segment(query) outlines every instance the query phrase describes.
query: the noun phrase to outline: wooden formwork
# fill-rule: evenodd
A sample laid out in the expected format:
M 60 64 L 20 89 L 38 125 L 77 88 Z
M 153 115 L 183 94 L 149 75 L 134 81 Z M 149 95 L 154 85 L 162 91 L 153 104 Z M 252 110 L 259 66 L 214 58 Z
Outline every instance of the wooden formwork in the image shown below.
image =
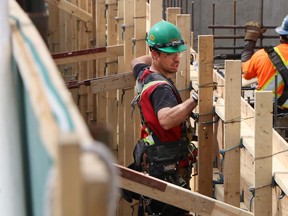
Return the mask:
M 9 1 L 9 12 L 10 18 L 12 51 L 14 66 L 13 74 L 19 78 L 21 84 L 13 86 L 19 91 L 19 101 L 19 107 L 25 107 L 21 115 L 22 120 L 19 125 L 23 124 L 21 142 L 23 151 L 29 152 L 29 156 L 23 162 L 26 168 L 23 173 L 26 184 L 30 186 L 25 188 L 25 214 L 34 215 L 76 216 L 89 215 L 113 215 L 116 208 L 117 191 L 117 173 L 112 163 L 114 159 L 109 151 L 100 143 L 95 141 L 92 137 L 89 130 L 64 83 L 47 47 L 29 18 L 15 1 Z M 29 151 L 29 145 L 33 148 Z
M 132 152 L 135 144 L 140 136 L 140 121 L 139 110 L 132 111 L 131 102 L 134 96 L 134 88 L 135 82 L 130 70 L 130 62 L 135 57 L 148 54 L 145 40 L 147 29 L 162 19 L 162 1 L 150 1 L 148 4 L 146 0 L 137 1 L 133 0 L 118 1 L 114 0 L 99 0 L 90 2 L 84 1 L 72 2 L 47 0 L 49 6 L 50 24 L 48 46 L 63 78 L 67 83 L 76 82 L 78 88 L 70 89 L 74 99 L 93 136 L 99 139 L 98 125 L 103 125 L 112 132 L 112 137 L 108 140 L 108 144 L 117 158 L 118 164 L 128 166 L 132 161 Z M 168 8 L 167 13 L 167 20 L 178 25 L 188 46 L 190 46 L 190 15 L 180 15 L 180 8 Z M 181 72 L 174 78 L 184 100 L 189 96 L 189 75 L 190 55 L 188 50 L 180 67 Z M 130 207 L 125 208 L 125 202 L 120 201 L 119 215 L 125 215 L 130 214 Z
M 191 70 L 192 74 L 191 79 L 194 80 L 194 87 L 199 89 L 199 93 L 202 88 L 213 88 L 213 106 L 215 111 L 215 115 L 219 120 L 213 122 L 214 126 L 215 145 L 210 145 L 211 148 L 216 148 L 215 154 L 218 164 L 217 169 L 213 168 L 214 187 L 213 191 L 216 199 L 252 212 L 256 215 L 287 215 L 287 196 L 285 196 L 288 183 L 285 175 L 287 175 L 287 150 L 288 144 L 272 127 L 272 92 L 256 92 L 255 103 L 253 109 L 250 105 L 241 95 L 241 62 L 238 60 L 225 60 L 225 75 L 213 69 L 213 85 L 207 81 L 206 86 L 198 84 L 198 80 L 203 74 L 200 67 L 198 73 L 192 66 Z M 199 65 L 203 64 L 203 60 L 200 52 L 207 52 L 207 50 L 201 48 L 201 44 L 199 44 Z M 213 42 L 203 47 L 213 47 Z M 199 111 L 199 116 L 206 114 Z M 199 164 L 199 170 L 203 169 Z
M 132 162 L 132 152 L 134 145 L 139 137 L 139 111 L 135 110 L 133 118 L 131 116 L 132 110 L 130 103 L 134 95 L 134 81 L 130 68 L 130 62 L 132 58 L 149 53 L 144 43 L 146 31 L 156 22 L 162 19 L 162 6 L 160 1 L 132 0 L 100 0 L 89 3 L 85 1 L 74 2 L 46 0 L 49 4 L 50 28 L 49 47 L 56 63 L 66 82 L 71 81 L 79 88 L 70 89 L 84 119 L 89 126 L 93 135 L 97 134 L 96 124 L 104 125 L 113 132 L 109 144 L 120 165 L 127 166 Z M 251 209 L 257 215 L 267 214 L 280 215 L 287 211 L 286 196 L 277 202 L 276 195 L 280 187 L 276 186 L 273 189 L 274 198 L 270 198 L 269 184 L 263 185 L 263 180 L 267 183 L 272 176 L 285 192 L 286 188 L 285 174 L 279 174 L 278 168 L 286 173 L 285 160 L 286 142 L 271 128 L 271 134 L 268 124 L 259 131 L 253 125 L 262 125 L 263 120 L 256 121 L 255 115 L 268 117 L 270 109 L 254 110 L 241 98 L 240 63 L 236 61 L 226 62 L 225 66 L 227 71 L 225 80 L 213 70 L 213 36 L 204 36 L 199 39 L 197 59 L 199 74 L 190 68 L 190 51 L 184 55 L 180 70 L 175 78 L 175 82 L 184 100 L 189 96 L 188 86 L 190 81 L 189 72 L 199 94 L 199 118 L 198 122 L 199 152 L 198 175 L 195 182 L 194 191 L 209 197 L 214 193 L 217 199 L 237 207 L 244 203 L 247 209 Z M 187 44 L 191 47 L 190 15 L 180 15 L 180 8 L 167 8 L 167 20 L 177 25 L 180 29 Z M 218 172 L 225 175 L 224 182 L 213 186 L 213 161 L 215 157 L 224 164 L 218 166 Z M 120 208 L 118 215 L 126 215 L 130 213 L 130 208 Z M 270 95 L 262 99 L 261 93 L 258 100 L 261 105 L 269 100 Z M 257 143 L 267 151 L 255 152 Z M 238 148 L 242 138 L 245 148 Z M 219 154 L 220 149 L 225 155 L 224 161 Z M 271 160 L 276 168 L 269 169 Z M 269 154 L 270 150 L 273 142 L 273 154 Z M 215 121 L 217 117 L 221 118 L 216 125 Z M 67 16 L 74 17 L 68 21 Z M 133 185 L 127 189 L 133 190 Z M 260 160 L 264 157 L 270 159 Z M 280 166 L 276 165 L 281 160 Z M 213 100 L 217 97 L 217 103 Z M 251 190 L 253 198 L 249 194 Z M 253 207 L 249 208 L 253 201 Z

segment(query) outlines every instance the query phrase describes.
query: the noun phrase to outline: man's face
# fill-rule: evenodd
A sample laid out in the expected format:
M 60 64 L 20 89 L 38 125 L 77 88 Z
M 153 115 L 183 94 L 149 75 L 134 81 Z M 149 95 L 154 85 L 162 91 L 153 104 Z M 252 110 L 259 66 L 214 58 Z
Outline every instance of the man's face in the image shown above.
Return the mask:
M 160 70 L 165 73 L 176 73 L 178 69 L 180 64 L 180 60 L 182 53 L 182 52 L 171 53 L 159 52 L 158 53 L 157 63 Z

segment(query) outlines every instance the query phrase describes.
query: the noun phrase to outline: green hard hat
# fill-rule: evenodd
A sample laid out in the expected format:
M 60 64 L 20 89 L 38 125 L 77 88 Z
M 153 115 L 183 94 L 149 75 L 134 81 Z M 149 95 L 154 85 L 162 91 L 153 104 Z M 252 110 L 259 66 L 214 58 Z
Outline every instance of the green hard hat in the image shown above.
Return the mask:
M 172 53 L 186 51 L 187 47 L 183 40 L 180 32 L 176 26 L 169 22 L 165 21 L 161 21 L 152 26 L 152 27 L 149 32 L 146 39 L 146 43 L 151 47 L 167 53 Z

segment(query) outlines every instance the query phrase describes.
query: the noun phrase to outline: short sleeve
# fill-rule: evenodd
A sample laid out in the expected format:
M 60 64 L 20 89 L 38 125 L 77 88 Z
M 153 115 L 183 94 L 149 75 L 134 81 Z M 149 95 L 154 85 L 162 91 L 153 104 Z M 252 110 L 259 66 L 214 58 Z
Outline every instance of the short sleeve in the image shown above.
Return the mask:
M 151 102 L 155 112 L 157 114 L 159 110 L 163 108 L 170 107 L 170 108 L 175 106 L 178 105 L 177 99 L 176 98 L 171 87 L 167 84 L 163 84 L 165 85 L 160 85 L 156 87 L 156 88 L 153 92 L 150 97 Z

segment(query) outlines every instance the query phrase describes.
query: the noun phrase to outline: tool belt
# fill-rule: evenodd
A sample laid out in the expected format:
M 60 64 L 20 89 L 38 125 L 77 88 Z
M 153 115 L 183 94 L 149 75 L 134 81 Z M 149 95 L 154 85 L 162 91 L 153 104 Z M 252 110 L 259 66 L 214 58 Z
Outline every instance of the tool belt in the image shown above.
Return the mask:
M 147 173 L 152 176 L 172 183 L 183 187 L 187 183 L 183 179 L 179 174 L 179 162 L 180 160 L 188 157 L 189 152 L 187 146 L 182 145 L 168 144 L 159 145 L 158 143 L 153 145 L 147 146 L 143 159 L 144 168 Z

